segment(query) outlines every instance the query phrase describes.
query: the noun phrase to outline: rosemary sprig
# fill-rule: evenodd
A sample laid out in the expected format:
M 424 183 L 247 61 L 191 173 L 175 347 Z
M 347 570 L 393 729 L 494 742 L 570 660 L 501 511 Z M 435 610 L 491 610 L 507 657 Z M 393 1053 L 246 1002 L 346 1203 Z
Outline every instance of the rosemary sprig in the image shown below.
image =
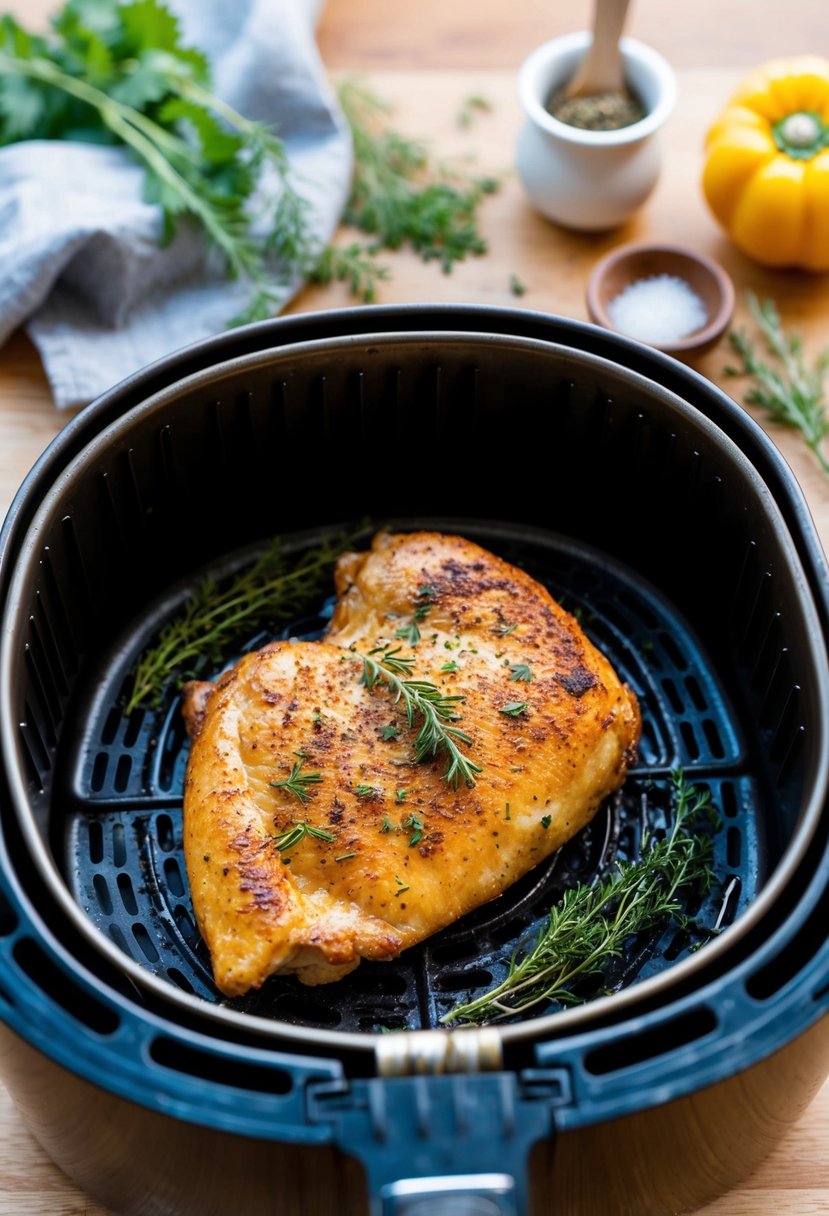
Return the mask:
M 732 376 L 746 375 L 753 377 L 753 385 L 745 396 L 746 403 L 759 406 L 776 421 L 800 431 L 807 445 L 816 457 L 825 473 L 829 476 L 829 462 L 821 447 L 829 430 L 824 383 L 829 360 L 829 349 L 822 350 L 811 367 L 807 366 L 801 337 L 795 333 L 785 334 L 774 302 L 768 298 L 761 303 L 753 293 L 747 293 L 747 303 L 768 352 L 777 363 L 771 364 L 762 359 L 745 331 L 732 330 L 729 337 L 732 348 L 741 358 L 742 366 L 725 368 L 725 374 Z
M 314 827 L 303 820 L 294 820 L 291 826 L 272 838 L 274 847 L 281 852 L 285 852 L 293 848 L 307 836 L 330 843 L 336 841 L 336 836 L 328 830 Z
M 283 788 L 289 793 L 297 797 L 300 802 L 304 804 L 311 800 L 312 795 L 308 787 L 322 783 L 322 776 L 318 771 L 308 772 L 302 772 L 305 759 L 305 754 L 295 753 L 298 757 L 288 778 L 270 783 L 273 788 Z M 313 834 L 318 834 L 314 829 L 307 829 Z
M 208 665 L 225 661 L 228 649 L 233 643 L 267 623 L 289 620 L 307 607 L 327 584 L 333 564 L 350 542 L 344 536 L 324 540 L 294 561 L 284 553 L 280 540 L 276 538 L 254 562 L 221 586 L 211 576 L 203 579 L 180 613 L 165 626 L 155 644 L 143 653 L 135 669 L 124 712 L 128 715 L 140 706 L 158 707 L 170 683 L 196 677 Z
M 399 647 L 386 646 L 377 648 L 367 655 L 352 651 L 363 663 L 362 681 L 369 689 L 382 682 L 393 693 L 395 702 L 403 701 L 409 727 L 413 726 L 417 717 L 422 717 L 422 724 L 414 744 L 413 759 L 416 764 L 443 751 L 449 759 L 449 765 L 444 775 L 447 782 L 455 788 L 462 782 L 470 787 L 475 785 L 475 775 L 483 770 L 461 752 L 457 744 L 471 744 L 471 737 L 459 728 L 448 724 L 460 720 L 455 708 L 466 698 L 459 696 L 444 696 L 433 682 L 411 678 L 414 657 L 401 657 Z
M 520 957 L 514 955 L 505 981 L 471 1002 L 457 1006 L 442 1018 L 442 1022 L 484 1023 L 516 1016 L 541 1003 L 573 1004 L 585 999 L 574 991 L 574 986 L 585 978 L 600 976 L 608 962 L 620 955 L 625 940 L 635 934 L 664 927 L 672 921 L 681 926 L 687 924 L 680 892 L 692 887 L 707 891 L 713 881 L 711 836 L 699 833 L 704 818 L 715 818 L 709 794 L 688 784 L 681 770 L 672 772 L 674 823 L 665 838 L 644 842 L 642 855 L 636 861 L 616 863 L 614 870 L 593 885 L 581 884 L 567 890 L 559 903 L 551 909 L 547 920 L 531 947 Z

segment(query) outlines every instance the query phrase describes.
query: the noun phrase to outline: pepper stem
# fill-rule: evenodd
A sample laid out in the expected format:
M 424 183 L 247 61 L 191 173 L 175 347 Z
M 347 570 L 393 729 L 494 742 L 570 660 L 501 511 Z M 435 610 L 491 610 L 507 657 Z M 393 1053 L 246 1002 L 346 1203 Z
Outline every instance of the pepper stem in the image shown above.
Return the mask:
M 818 114 L 812 111 L 796 111 L 779 120 L 772 128 L 775 142 L 779 150 L 796 159 L 810 159 L 829 143 L 829 129 Z

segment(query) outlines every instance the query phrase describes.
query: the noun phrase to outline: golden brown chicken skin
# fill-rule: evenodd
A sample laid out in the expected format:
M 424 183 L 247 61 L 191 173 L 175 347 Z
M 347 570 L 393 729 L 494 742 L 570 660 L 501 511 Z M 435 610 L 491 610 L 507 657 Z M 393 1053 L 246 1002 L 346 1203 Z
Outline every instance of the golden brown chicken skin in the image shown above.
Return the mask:
M 191 683 L 184 689 L 184 714 L 192 740 L 184 797 L 185 856 L 197 922 L 209 948 L 217 986 L 230 997 L 260 986 L 271 973 L 294 973 L 307 985 L 336 981 L 365 959 L 389 959 L 499 894 L 584 827 L 607 795 L 620 786 L 635 756 L 640 726 L 637 701 L 568 613 L 530 576 L 466 539 L 436 533 L 378 534 L 370 551 L 341 557 L 336 570 L 337 605 L 325 638 L 318 642 L 275 642 L 245 657 L 214 684 Z M 412 755 L 422 718 L 408 722 L 405 701 L 382 675 L 389 656 L 412 661 L 399 678 L 429 681 L 446 697 L 458 697 L 445 724 L 465 732 L 455 745 L 468 766 L 447 781 L 452 757 L 443 749 L 417 763 Z M 364 679 L 366 655 L 381 665 L 369 686 Z

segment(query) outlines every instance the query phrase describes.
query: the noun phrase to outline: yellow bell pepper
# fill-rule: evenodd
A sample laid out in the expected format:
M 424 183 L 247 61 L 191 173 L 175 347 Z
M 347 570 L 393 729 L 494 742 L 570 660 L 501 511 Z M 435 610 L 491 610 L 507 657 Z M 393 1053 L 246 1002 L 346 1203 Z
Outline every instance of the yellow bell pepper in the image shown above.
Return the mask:
M 816 271 L 829 271 L 829 59 L 806 55 L 767 62 L 748 75 L 707 133 L 702 187 L 710 209 L 737 246 L 760 264 L 775 267 L 795 267 Z

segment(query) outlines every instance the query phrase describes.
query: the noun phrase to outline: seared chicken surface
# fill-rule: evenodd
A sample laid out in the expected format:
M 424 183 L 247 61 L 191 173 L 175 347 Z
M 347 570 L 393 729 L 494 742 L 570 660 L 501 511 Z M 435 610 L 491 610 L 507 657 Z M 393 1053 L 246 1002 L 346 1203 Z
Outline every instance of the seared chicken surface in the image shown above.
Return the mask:
M 306 985 L 335 981 L 366 959 L 390 959 L 503 891 L 587 824 L 604 798 L 620 786 L 635 755 L 640 723 L 636 700 L 569 614 L 531 576 L 458 536 L 421 532 L 377 536 L 370 551 L 342 556 L 336 569 L 337 606 L 323 641 L 276 641 L 245 657 L 213 684 L 193 682 L 184 689 L 183 710 L 192 742 L 183 797 L 185 856 L 196 918 L 210 951 L 216 985 L 229 997 L 259 986 L 273 973 L 295 973 Z M 398 678 L 428 681 L 450 702 L 456 747 L 469 764 L 456 784 L 447 778 L 451 757 L 443 748 L 416 763 L 412 755 L 422 718 L 407 719 L 406 704 L 381 671 L 396 658 L 413 660 Z M 380 677 L 365 682 L 363 655 L 381 664 Z

